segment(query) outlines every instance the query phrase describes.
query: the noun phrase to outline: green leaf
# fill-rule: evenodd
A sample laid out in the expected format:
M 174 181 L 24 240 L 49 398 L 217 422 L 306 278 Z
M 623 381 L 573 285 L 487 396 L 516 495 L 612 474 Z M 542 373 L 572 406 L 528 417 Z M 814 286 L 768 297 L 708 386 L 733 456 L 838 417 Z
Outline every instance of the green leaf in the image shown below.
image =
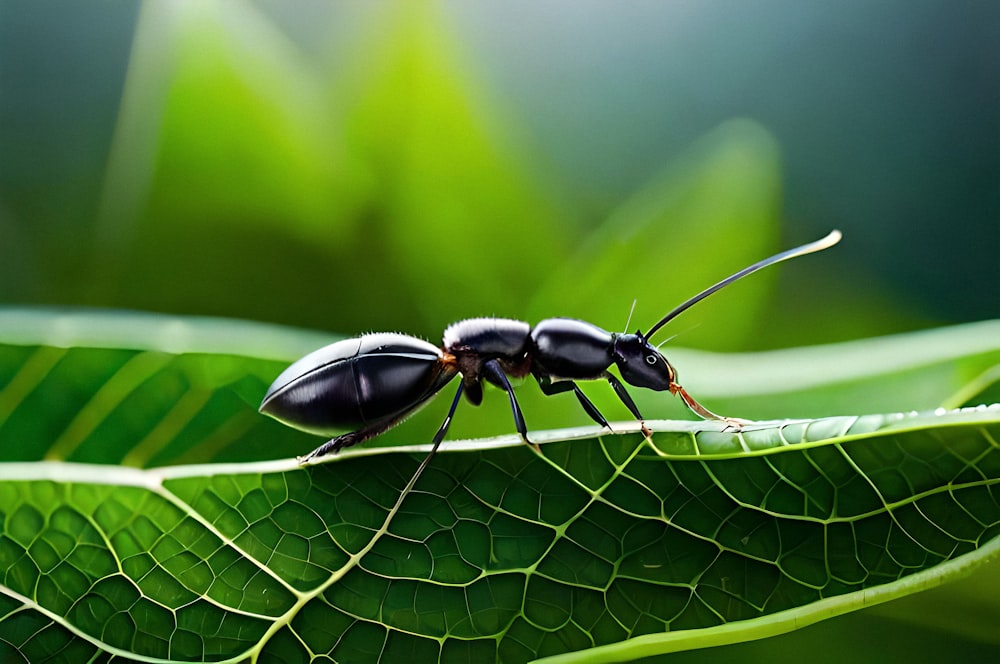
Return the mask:
M 287 361 L 333 340 L 330 336 L 218 319 L 96 312 L 59 312 L 25 309 L 0 309 L 0 461 L 63 460 L 141 466 L 175 463 L 246 461 L 293 454 L 309 447 L 312 438 L 259 416 L 256 411 L 262 394 Z
M 325 336 L 231 321 L 7 309 L 0 312 L 0 657 L 39 661 L 132 660 L 296 662 L 327 653 L 336 661 L 523 661 L 547 656 L 576 661 L 611 661 L 761 638 L 934 586 L 980 568 L 1000 548 L 1000 407 L 892 415 L 845 416 L 758 423 L 737 434 L 709 421 L 649 421 L 655 435 L 645 440 L 634 421 L 614 424 L 614 435 L 591 428 L 534 433 L 541 455 L 514 438 L 446 442 L 419 478 L 414 475 L 428 447 L 356 448 L 316 465 L 301 468 L 293 458 L 318 442 L 255 414 L 265 386 L 289 359 L 330 340 Z M 995 341 L 967 345 L 972 338 L 999 338 L 982 325 L 872 342 L 883 359 L 831 376 L 836 385 L 848 374 L 875 382 L 879 375 L 962 366 L 937 391 L 953 396 L 997 364 Z M 780 392 L 824 388 L 822 372 L 805 386 L 795 365 L 769 376 Z M 822 367 L 823 348 L 801 350 L 800 361 Z M 434 427 L 417 422 L 406 428 L 412 439 L 425 440 Z M 965 350 L 933 351 L 948 336 L 966 341 Z M 709 355 L 689 355 L 692 376 Z

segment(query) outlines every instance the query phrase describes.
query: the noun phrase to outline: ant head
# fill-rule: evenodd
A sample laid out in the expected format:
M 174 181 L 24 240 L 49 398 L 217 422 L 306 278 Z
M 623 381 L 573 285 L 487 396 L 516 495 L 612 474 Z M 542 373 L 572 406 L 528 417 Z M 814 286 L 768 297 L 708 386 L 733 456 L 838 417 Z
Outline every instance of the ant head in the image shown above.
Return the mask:
M 613 335 L 613 352 L 614 360 L 624 380 L 634 386 L 660 391 L 669 390 L 676 378 L 676 372 L 666 359 L 641 333 Z

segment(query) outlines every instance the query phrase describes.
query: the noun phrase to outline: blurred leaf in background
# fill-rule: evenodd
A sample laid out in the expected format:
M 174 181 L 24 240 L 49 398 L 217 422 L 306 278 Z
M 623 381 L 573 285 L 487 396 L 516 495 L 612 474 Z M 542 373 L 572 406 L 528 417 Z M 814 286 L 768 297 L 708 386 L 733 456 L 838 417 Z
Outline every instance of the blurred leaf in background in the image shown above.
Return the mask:
M 252 298 L 236 294 L 234 284 L 267 303 L 299 286 L 281 278 L 291 271 L 291 257 L 298 254 L 296 275 L 306 283 L 317 282 L 330 267 L 330 246 L 347 234 L 346 222 L 361 204 L 362 187 L 330 119 L 324 88 L 309 64 L 273 26 L 250 8 L 230 3 L 152 3 L 144 6 L 139 19 L 97 227 L 94 299 L 141 308 L 215 310 L 221 305 L 237 314 Z
M 932 312 L 969 293 L 899 293 L 885 267 L 917 245 L 894 246 L 891 257 L 872 255 L 873 221 L 866 193 L 853 199 L 857 214 L 831 214 L 813 203 L 803 219 L 802 191 L 823 181 L 833 194 L 866 177 L 849 154 L 815 148 L 807 165 L 787 106 L 807 108 L 794 122 L 820 123 L 846 137 L 834 103 L 856 104 L 856 94 L 832 99 L 823 82 L 856 73 L 827 33 L 797 47 L 746 30 L 828 26 L 830 9 L 794 10 L 779 2 L 760 9 L 783 14 L 785 23 L 767 24 L 709 2 L 685 12 L 676 4 L 611 13 L 585 2 L 586 12 L 516 5 L 503 13 L 487 2 L 474 9 L 458 3 L 161 2 L 84 6 L 5 0 L 0 6 L 0 298 L 7 302 L 77 304 L 261 319 L 350 333 L 396 328 L 436 340 L 447 323 L 467 316 L 500 315 L 529 319 L 572 314 L 618 330 L 637 299 L 635 324 L 647 324 L 683 298 L 753 260 L 840 227 L 848 238 L 836 251 L 761 275 L 699 306 L 671 327 L 679 345 L 720 349 L 756 349 L 832 341 L 926 327 L 942 319 Z M 974 257 L 1000 240 L 991 202 L 996 186 L 986 188 L 947 224 L 979 223 L 968 261 L 941 254 L 940 287 L 991 274 L 990 263 Z M 783 48 L 830 72 L 801 80 L 792 99 L 756 88 L 740 102 L 734 81 L 717 77 L 724 64 L 759 75 L 802 74 L 795 58 L 776 59 Z M 703 37 L 720 43 L 711 56 L 682 29 L 695 29 L 722 10 L 727 17 Z M 857 29 L 867 54 L 878 45 L 862 10 L 841 19 Z M 932 25 L 939 4 L 926 0 L 908 19 L 918 32 Z M 942 219 L 924 220 L 906 237 L 919 244 L 940 231 Z M 964 7 L 951 21 L 980 25 L 977 8 Z M 966 39 L 965 61 L 977 56 L 980 40 Z M 985 184 L 997 167 L 995 155 L 979 172 Z M 988 313 L 998 307 L 981 296 L 971 306 Z M 849 136 L 865 147 L 883 134 Z M 888 53 L 910 52 L 905 45 L 882 44 Z M 953 197 L 953 189 L 912 193 Z M 868 9 L 876 26 L 887 9 Z M 724 44 L 731 33 L 747 54 Z M 943 270 L 958 263 L 968 276 Z M 998 117 L 983 109 L 986 127 Z M 912 132 L 914 142 L 935 137 Z
M 113 209 L 145 189 L 149 197 L 104 218 L 104 248 L 120 247 L 98 263 L 109 268 L 104 291 L 129 306 L 216 312 L 238 284 L 254 297 L 228 302 L 227 313 L 290 320 L 351 330 L 398 325 L 398 320 L 447 320 L 470 302 L 490 303 L 498 311 L 516 312 L 517 297 L 536 281 L 544 257 L 557 259 L 564 252 L 554 240 L 558 219 L 515 160 L 488 133 L 467 81 L 456 72 L 446 48 L 449 41 L 432 7 L 403 5 L 387 31 L 364 39 L 335 82 L 327 79 L 253 6 L 242 4 L 147 4 L 140 18 L 105 203 Z
M 754 260 L 841 227 L 847 239 L 833 251 L 767 272 L 710 299 L 670 326 L 677 346 L 740 350 L 793 347 L 996 317 L 1000 309 L 1000 114 L 997 77 L 1000 7 L 995 3 L 890 0 L 884 3 L 717 2 L 632 4 L 558 3 L 173 1 L 89 4 L 0 0 L 0 302 L 83 305 L 265 320 L 351 335 L 370 330 L 401 330 L 436 341 L 447 324 L 463 317 L 498 314 L 530 320 L 559 315 L 581 316 L 609 329 L 621 330 L 633 300 L 638 300 L 632 327 L 646 327 L 679 301 Z M 251 404 L 275 367 L 266 363 L 225 402 L 212 401 L 216 376 L 202 376 L 199 358 L 179 366 L 198 390 L 175 401 L 179 383 L 142 383 L 164 358 L 107 351 L 89 357 L 86 367 L 141 383 L 166 422 L 192 412 L 213 413 L 166 452 L 179 460 L 207 430 L 217 452 L 241 438 L 239 427 L 225 427 L 227 406 Z M 939 379 L 972 378 L 946 353 L 918 373 L 899 362 L 891 374 L 907 390 L 839 383 L 827 374 L 823 408 L 881 409 Z M 808 636 L 810 652 L 839 661 L 861 622 L 872 629 L 868 612 L 764 644 L 729 647 L 725 656 L 774 661 L 776 652 L 798 657 Z M 579 424 L 579 407 L 571 397 L 543 399 L 531 384 L 518 392 L 531 428 Z M 746 375 L 702 355 L 668 352 L 691 391 Z M 20 433 L 63 424 L 81 440 L 113 439 L 116 431 L 94 431 L 87 407 L 62 409 L 59 423 L 23 415 L 6 423 Z M 922 611 L 884 607 L 878 620 L 905 625 L 892 644 L 911 647 L 910 660 L 932 653 Z M 502 398 L 489 398 L 475 416 L 457 419 L 453 437 L 509 431 L 511 413 Z M 738 390 L 719 389 L 719 409 L 757 409 L 751 415 L 802 416 L 793 387 L 753 407 Z M 827 347 L 823 366 L 878 367 L 877 345 Z M 621 406 L 605 386 L 584 387 L 600 408 L 618 420 Z M 139 444 L 129 463 L 150 463 L 169 426 Z M 440 400 L 415 417 L 409 432 L 431 430 L 448 401 Z M 680 415 L 680 405 L 646 393 L 639 406 L 659 415 Z M 960 647 L 964 641 L 941 619 L 932 625 Z M 798 362 L 795 352 L 767 357 L 785 368 Z M 80 366 L 46 396 L 72 389 Z M 766 365 L 751 373 L 769 391 Z M 44 367 L 30 365 L 21 376 L 45 376 Z M 983 598 L 966 590 L 966 609 Z M 244 452 L 267 454 L 266 440 Z M 996 572 L 976 588 L 995 588 Z M 34 362 L 60 361 L 40 352 Z

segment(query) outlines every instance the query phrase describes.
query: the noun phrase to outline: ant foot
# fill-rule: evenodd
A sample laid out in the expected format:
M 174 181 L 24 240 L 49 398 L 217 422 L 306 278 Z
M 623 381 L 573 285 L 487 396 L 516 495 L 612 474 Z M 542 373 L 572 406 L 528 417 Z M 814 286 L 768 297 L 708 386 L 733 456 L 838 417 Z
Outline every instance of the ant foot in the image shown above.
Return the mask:
M 315 459 L 329 455 L 333 455 L 348 447 L 367 440 L 370 436 L 365 435 L 365 431 L 343 434 L 327 441 L 306 455 L 297 457 L 297 461 L 300 466 L 308 465 Z
M 738 418 L 720 417 L 719 419 L 726 425 L 722 432 L 738 432 L 742 431 L 743 427 L 752 423 L 752 421 Z

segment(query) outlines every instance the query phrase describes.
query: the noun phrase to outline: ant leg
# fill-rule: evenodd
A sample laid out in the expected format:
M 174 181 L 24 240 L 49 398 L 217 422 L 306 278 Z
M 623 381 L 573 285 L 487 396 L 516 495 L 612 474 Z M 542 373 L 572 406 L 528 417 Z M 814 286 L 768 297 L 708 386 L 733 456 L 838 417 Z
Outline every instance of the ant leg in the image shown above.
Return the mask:
M 378 422 L 361 430 L 340 435 L 327 441 L 306 455 L 298 458 L 299 465 L 304 465 L 314 459 L 328 455 L 335 454 L 344 449 L 366 441 L 377 436 L 398 424 L 404 417 L 398 417 L 381 422 Z
M 406 412 L 403 416 L 380 422 L 361 430 L 340 435 L 327 441 L 308 454 L 298 459 L 300 465 L 304 465 L 317 458 L 336 453 L 348 447 L 364 442 L 381 434 L 398 424 L 410 412 Z M 460 383 L 448 413 L 433 440 L 434 446 L 429 456 L 433 456 L 447 432 L 463 391 L 463 385 Z
M 609 372 L 605 371 L 600 376 L 608 381 L 619 398 L 634 416 L 640 421 L 642 433 L 648 438 L 652 435 L 652 431 L 647 428 L 644 422 L 644 419 L 632 398 L 620 380 Z
M 670 386 L 669 391 L 673 394 L 679 396 L 687 407 L 693 412 L 703 419 L 708 420 L 714 420 L 723 422 L 737 431 L 741 430 L 743 426 L 750 423 L 750 421 L 741 419 L 721 416 L 709 410 L 696 401 L 682 386 L 675 383 Z
M 620 399 L 633 415 L 640 420 L 644 419 L 638 410 L 636 405 L 622 383 L 612 374 L 608 372 L 604 372 L 600 376 L 608 381 Z
M 414 485 L 417 479 L 422 473 L 436 453 L 450 426 L 454 414 L 456 410 L 463 392 L 464 383 L 460 382 L 458 388 L 445 419 L 442 423 L 432 440 L 433 444 L 431 449 L 416 470 L 413 477 L 410 482 L 410 486 Z
M 444 438 L 449 428 L 454 414 L 456 410 L 463 392 L 464 384 L 460 381 L 455 396 L 444 421 L 435 435 L 432 440 L 433 444 L 433 448 L 431 454 L 435 452 L 438 446 Z
M 508 395 L 516 428 L 523 440 L 533 448 L 536 452 L 540 452 L 539 446 L 528 439 L 526 424 L 521 410 L 516 398 L 514 390 L 500 364 L 497 360 L 493 359 L 484 363 L 480 370 L 481 375 L 490 382 L 506 391 Z
M 613 431 L 606 419 L 597 408 L 582 391 L 574 381 L 565 380 L 561 381 L 552 381 L 550 377 L 546 376 L 536 376 L 541 390 L 545 395 L 549 396 L 569 391 L 573 391 L 576 395 L 582 407 L 591 419 L 604 428 Z
M 572 388 L 583 408 L 592 419 L 601 426 L 613 432 L 612 428 L 606 419 L 589 399 L 575 383 L 571 382 Z
M 349 443 L 346 445 L 341 444 L 341 440 L 347 435 L 343 436 L 339 436 L 329 440 L 322 444 L 306 455 L 297 458 L 299 465 L 305 465 L 313 459 L 337 452 L 343 447 L 351 445 Z
M 445 419 L 433 439 L 433 444 L 431 449 L 422 461 L 401 493 L 399 498 L 393 511 L 401 505 L 403 500 L 413 488 L 435 454 L 440 444 L 444 438 L 449 427 L 463 391 L 463 385 L 460 381 L 459 386 Z

